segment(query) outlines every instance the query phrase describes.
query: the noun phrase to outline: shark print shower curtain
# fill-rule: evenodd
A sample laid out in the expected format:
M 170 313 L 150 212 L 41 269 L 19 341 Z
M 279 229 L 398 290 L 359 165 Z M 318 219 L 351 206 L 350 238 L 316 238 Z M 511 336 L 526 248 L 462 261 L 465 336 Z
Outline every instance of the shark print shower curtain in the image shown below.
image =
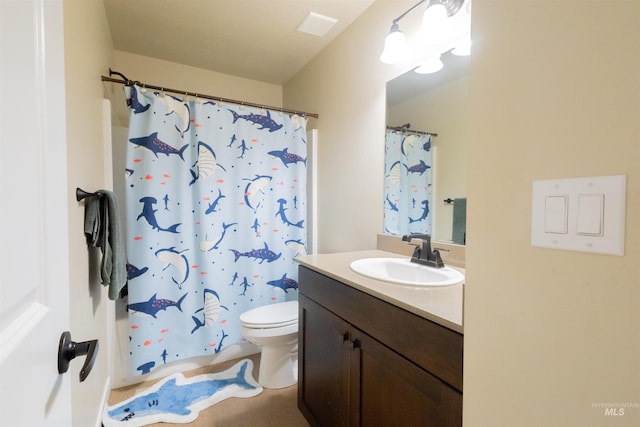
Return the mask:
M 128 262 L 128 301 L 130 345 L 130 369 L 132 374 L 143 374 L 172 361 L 198 356 L 212 355 L 242 341 L 239 317 L 242 312 L 258 306 L 297 299 L 297 267 L 292 258 L 305 253 L 306 233 L 306 119 L 299 116 L 197 99 L 189 101 L 132 86 L 125 88 L 130 114 L 126 167 L 127 244 Z
M 384 228 L 386 234 L 397 235 L 402 235 L 418 233 L 432 234 L 432 217 L 430 209 L 432 194 L 432 175 L 431 136 L 388 130 L 385 139 L 385 175 Z

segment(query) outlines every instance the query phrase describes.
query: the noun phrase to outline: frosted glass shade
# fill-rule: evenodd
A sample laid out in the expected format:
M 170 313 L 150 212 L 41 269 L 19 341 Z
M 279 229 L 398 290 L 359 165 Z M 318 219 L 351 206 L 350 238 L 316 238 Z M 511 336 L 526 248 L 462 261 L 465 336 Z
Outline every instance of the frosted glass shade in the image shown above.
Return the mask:
M 385 40 L 384 50 L 380 56 L 380 61 L 387 64 L 397 64 L 402 62 L 409 57 L 409 52 L 406 37 L 399 29 L 392 29 L 392 30 L 387 36 Z
M 419 31 L 419 36 L 424 42 L 431 43 L 437 43 L 447 39 L 451 33 L 451 29 L 448 20 L 448 16 L 446 8 L 441 4 L 435 4 L 428 7 L 424 13 L 421 27 Z
M 444 65 L 441 60 L 439 56 L 430 59 L 424 62 L 418 67 L 414 71 L 419 74 L 429 74 L 434 73 L 442 69 Z

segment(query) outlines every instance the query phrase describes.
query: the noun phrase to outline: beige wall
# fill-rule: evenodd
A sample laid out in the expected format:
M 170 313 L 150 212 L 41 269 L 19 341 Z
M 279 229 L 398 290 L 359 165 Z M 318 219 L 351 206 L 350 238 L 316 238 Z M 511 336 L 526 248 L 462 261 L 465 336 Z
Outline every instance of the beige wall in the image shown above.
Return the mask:
M 474 50 L 471 71 L 471 135 L 467 269 L 468 284 L 465 295 L 465 381 L 464 418 L 466 425 L 571 426 L 640 425 L 640 408 L 628 409 L 623 417 L 605 417 L 603 408 L 592 408 L 592 403 L 640 402 L 640 163 L 640 1 L 607 2 L 474 0 L 473 18 Z M 624 257 L 534 248 L 530 246 L 531 188 L 535 179 L 627 174 L 626 241 Z
M 113 70 L 122 73 L 129 79 L 151 85 L 204 94 L 224 98 L 277 107 L 282 107 L 282 90 L 281 86 L 210 71 L 198 68 L 153 58 L 116 50 L 114 54 L 114 62 L 110 65 Z M 114 125 L 128 126 L 128 114 L 121 84 L 106 83 L 109 97 L 112 101 L 114 109 Z M 103 75 L 108 76 L 108 68 L 102 71 Z M 112 78 L 121 79 L 116 74 Z
M 569 426 L 640 425 L 640 408 L 628 408 L 623 417 L 604 416 L 604 408 L 592 408 L 592 403 L 640 403 L 640 215 L 640 134 L 638 122 L 640 115 L 640 3 L 634 0 L 610 2 L 474 0 L 472 24 L 474 47 L 470 80 L 471 108 L 468 196 L 469 200 L 468 243 L 466 255 L 464 424 L 468 426 Z M 391 19 L 398 16 L 396 2 L 377 1 L 364 15 L 285 86 L 285 106 L 319 112 L 319 235 L 321 252 L 371 248 L 382 225 L 382 152 L 384 121 L 384 82 L 394 74 L 376 60 Z M 615 174 L 627 174 L 626 256 L 620 257 L 535 248 L 530 246 L 531 188 L 533 179 L 576 177 Z
M 437 137 L 432 138 L 432 145 L 435 158 L 434 169 L 435 173 L 434 182 L 433 200 L 430 206 L 433 217 L 433 238 L 442 241 L 452 240 L 453 205 L 442 201 L 451 198 L 467 197 L 468 146 L 470 142 L 469 125 L 469 76 L 447 83 L 387 109 L 387 125 L 397 126 L 409 122 L 412 129 L 438 133 Z M 447 72 L 446 68 L 441 71 L 442 74 Z
M 99 262 L 99 250 L 93 249 L 90 257 L 83 230 L 84 205 L 76 202 L 75 195 L 76 186 L 88 191 L 106 188 L 104 145 L 102 140 L 103 106 L 103 86 L 98 77 L 109 67 L 112 57 L 112 47 L 103 4 L 101 0 L 64 0 L 65 66 L 66 81 L 69 220 L 70 317 L 72 338 L 76 341 L 99 339 L 100 345 L 97 360 L 89 377 L 82 384 L 78 380 L 78 374 L 85 358 L 79 358 L 70 367 L 72 390 L 73 425 L 78 427 L 97 425 L 103 396 L 107 391 L 109 375 L 109 357 L 112 350 L 109 344 L 109 310 L 112 306 L 108 299 L 106 288 L 101 285 L 96 267 Z

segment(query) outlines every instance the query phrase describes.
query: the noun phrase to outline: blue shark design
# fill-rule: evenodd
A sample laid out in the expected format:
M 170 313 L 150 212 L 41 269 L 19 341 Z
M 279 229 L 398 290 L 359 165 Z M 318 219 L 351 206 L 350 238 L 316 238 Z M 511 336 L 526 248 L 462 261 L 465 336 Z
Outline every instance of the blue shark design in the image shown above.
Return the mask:
M 228 109 L 233 115 L 233 123 L 235 123 L 238 119 L 242 119 L 261 126 L 258 130 L 267 129 L 271 132 L 277 131 L 284 126 L 277 123 L 272 119 L 269 111 L 267 111 L 267 115 L 252 114 L 244 115 L 240 115 L 234 111 Z
M 169 199 L 170 201 L 168 194 L 165 194 L 164 198 L 163 196 L 164 206 L 164 210 L 169 211 L 168 205 Z
M 403 137 L 401 144 L 401 153 L 406 156 L 408 155 L 408 150 L 412 147 L 413 147 L 419 136 L 415 135 L 408 135 Z
M 250 286 L 253 286 L 253 284 L 249 284 L 249 283 L 246 276 L 245 276 L 240 286 L 244 287 L 243 288 L 243 292 L 239 295 L 241 296 L 245 296 L 247 291 Z
M 221 308 L 228 311 L 228 309 L 220 304 L 220 296 L 213 290 L 206 288 L 204 290 L 204 299 L 203 308 L 197 310 L 195 313 L 203 312 L 203 322 L 197 316 L 192 316 L 196 326 L 192 329 L 191 334 L 195 333 L 199 328 L 213 325 L 218 317 Z
M 280 216 L 284 224 L 300 228 L 303 228 L 303 224 L 304 220 L 300 220 L 299 222 L 295 223 L 290 222 L 286 216 L 285 211 L 288 209 L 283 206 L 288 202 L 286 200 L 282 199 L 278 199 L 279 207 L 278 211 L 276 212 L 275 216 Z
M 213 249 L 218 249 L 220 244 L 224 238 L 226 234 L 228 228 L 232 227 L 233 225 L 237 225 L 237 223 L 225 224 L 223 221 L 222 226 L 223 230 L 217 239 L 211 240 L 204 240 L 200 242 L 199 246 L 201 251 L 207 252 Z
M 126 99 L 127 106 L 136 114 L 139 114 L 145 112 L 150 108 L 151 104 L 143 105 L 139 102 L 137 94 L 137 90 L 130 91 L 131 97 Z
M 394 211 L 399 211 L 399 210 L 396 204 L 395 204 L 389 199 L 389 195 L 387 193 L 386 197 L 386 201 L 387 201 L 389 205 L 391 210 Z
M 389 170 L 389 174 L 387 176 L 393 184 L 397 185 L 399 184 L 401 180 L 403 175 L 402 170 L 402 163 L 399 161 L 395 161 L 391 166 Z
M 249 149 L 246 144 L 244 138 L 238 148 L 241 150 L 241 154 L 236 158 L 243 159 L 245 154 Z
M 285 243 L 289 249 L 293 250 L 296 254 L 296 256 L 301 255 L 306 255 L 306 247 L 305 243 L 301 240 L 299 239 L 295 240 L 291 239 L 292 240 L 286 240 Z
M 258 235 L 260 234 L 260 230 L 259 232 L 260 225 L 258 220 L 257 217 L 254 221 L 253 225 L 250 227 L 255 230 L 256 235 Z
M 204 374 L 186 378 L 180 373 L 172 375 L 155 384 L 148 389 L 120 403 L 105 408 L 102 419 L 103 424 L 107 427 L 124 425 L 137 427 L 158 422 L 177 423 L 188 423 L 196 419 L 200 411 L 218 402 L 230 397 L 251 397 L 261 393 L 263 389 L 252 377 L 253 363 L 248 359 L 244 359 L 225 371 L 212 374 Z
M 409 222 L 412 223 L 421 221 L 425 219 L 426 219 L 429 213 L 429 202 L 428 200 L 424 200 L 420 203 L 425 206 L 424 207 L 421 217 L 417 218 L 418 219 L 409 218 Z
M 163 361 L 164 364 L 166 364 L 166 361 L 168 354 L 166 349 L 164 349 L 161 355 L 161 357 Z
M 156 251 L 155 254 L 158 259 L 166 264 L 163 270 L 167 269 L 170 266 L 175 267 L 179 274 L 178 279 L 172 277 L 173 282 L 177 284 L 180 290 L 182 286 L 189 276 L 189 262 L 185 255 L 181 254 L 187 250 L 180 252 L 176 251 L 174 247 L 161 249 Z
M 276 280 L 268 281 L 267 283 L 268 285 L 280 288 L 287 294 L 287 289 L 298 289 L 298 282 L 295 280 L 286 277 L 286 272 L 280 279 Z
M 126 305 L 128 310 L 136 314 L 150 316 L 157 319 L 157 313 L 162 310 L 165 310 L 170 307 L 176 307 L 180 311 L 182 311 L 181 305 L 188 293 L 185 293 L 177 302 L 166 299 L 157 299 L 157 292 L 147 301 Z
M 417 164 L 410 167 L 407 167 L 407 172 L 410 173 L 418 173 L 421 175 L 427 170 L 431 167 L 427 165 L 426 164 L 423 160 L 419 160 L 421 161 Z
M 167 116 L 173 114 L 177 115 L 180 126 L 176 125 L 174 126 L 183 138 L 185 132 L 189 131 L 190 125 L 190 113 L 189 106 L 181 99 L 169 95 L 161 94 L 156 98 L 166 109 L 168 112 L 164 115 Z
M 131 280 L 145 273 L 148 269 L 146 266 L 140 269 L 131 264 L 127 263 L 126 265 L 127 273 L 127 280 Z
M 284 148 L 283 150 L 276 150 L 268 152 L 269 155 L 279 158 L 283 162 L 284 166 L 288 168 L 288 165 L 292 163 L 294 164 L 298 162 L 302 162 L 306 165 L 306 159 L 299 155 L 292 153 L 288 153 L 288 148 Z
M 142 212 L 138 215 L 137 220 L 144 218 L 153 229 L 157 229 L 159 231 L 164 231 L 174 233 L 178 233 L 177 229 L 182 223 L 178 223 L 173 225 L 167 228 L 160 227 L 157 221 L 155 214 L 157 211 L 154 207 L 158 200 L 153 197 L 144 197 L 139 200 L 143 205 Z
M 259 259 L 261 264 L 265 261 L 270 263 L 278 259 L 282 255 L 281 253 L 277 254 L 269 249 L 266 241 L 264 244 L 264 248 L 256 249 L 252 249 L 251 251 L 242 253 L 233 249 L 229 249 L 234 253 L 235 257 L 234 263 L 241 257 L 253 258 L 257 260 Z
M 211 147 L 200 140 L 198 143 L 198 159 L 194 165 L 194 169 L 190 170 L 193 179 L 188 185 L 193 185 L 196 181 L 200 181 L 205 179 L 212 175 L 218 167 L 219 167 L 226 172 L 226 169 L 221 165 L 217 163 L 217 159 L 215 153 Z
M 137 367 L 136 371 L 137 370 L 140 371 L 140 374 L 146 374 L 150 372 L 155 366 L 155 362 L 154 361 L 150 361 Z
M 431 138 L 429 137 L 427 141 L 427 142 L 424 143 L 422 148 L 426 151 L 430 151 L 431 147 Z
M 209 204 L 209 206 L 205 212 L 205 214 L 210 214 L 216 212 L 217 212 L 217 208 L 219 203 L 221 199 L 226 197 L 225 194 L 224 196 L 219 188 L 219 193 L 217 197 L 213 202 Z
M 237 139 L 236 133 L 235 135 L 234 133 L 230 139 L 230 143 L 226 146 L 229 148 L 231 148 L 233 144 Z
M 236 272 L 235 272 L 232 278 L 232 282 L 227 286 L 234 286 L 236 281 L 239 277 L 238 273 Z
M 256 212 L 260 204 L 258 198 L 259 193 L 264 193 L 263 188 L 272 180 L 272 176 L 261 175 L 257 175 L 252 179 L 245 179 L 250 181 L 245 188 L 244 194 L 244 198 L 245 204 Z
M 185 144 L 182 148 L 178 150 L 173 147 L 162 141 L 157 137 L 158 133 L 154 131 L 151 135 L 144 137 L 133 138 L 129 139 L 130 142 L 136 145 L 147 149 L 154 153 L 157 158 L 159 154 L 164 154 L 168 156 L 172 154 L 176 154 L 184 161 L 183 154 L 189 144 Z
M 221 351 L 224 339 L 228 337 L 229 335 L 224 332 L 224 330 L 221 330 L 222 334 L 222 336 L 218 344 L 214 349 L 214 353 L 216 354 L 220 352 Z

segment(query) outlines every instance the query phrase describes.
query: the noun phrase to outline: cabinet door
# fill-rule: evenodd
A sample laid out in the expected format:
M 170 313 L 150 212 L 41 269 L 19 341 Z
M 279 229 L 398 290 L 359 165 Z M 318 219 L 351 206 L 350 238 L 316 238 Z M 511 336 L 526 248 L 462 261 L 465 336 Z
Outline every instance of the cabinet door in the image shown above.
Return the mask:
M 407 360 L 358 329 L 351 327 L 351 339 L 354 344 L 351 361 L 351 405 L 350 426 L 418 426 L 422 427 L 437 426 L 462 426 L 462 394 L 437 378 Z
M 343 426 L 347 425 L 348 377 L 349 338 L 349 325 L 343 320 L 303 295 L 299 295 L 299 371 L 298 400 L 299 408 L 313 425 L 332 427 Z

